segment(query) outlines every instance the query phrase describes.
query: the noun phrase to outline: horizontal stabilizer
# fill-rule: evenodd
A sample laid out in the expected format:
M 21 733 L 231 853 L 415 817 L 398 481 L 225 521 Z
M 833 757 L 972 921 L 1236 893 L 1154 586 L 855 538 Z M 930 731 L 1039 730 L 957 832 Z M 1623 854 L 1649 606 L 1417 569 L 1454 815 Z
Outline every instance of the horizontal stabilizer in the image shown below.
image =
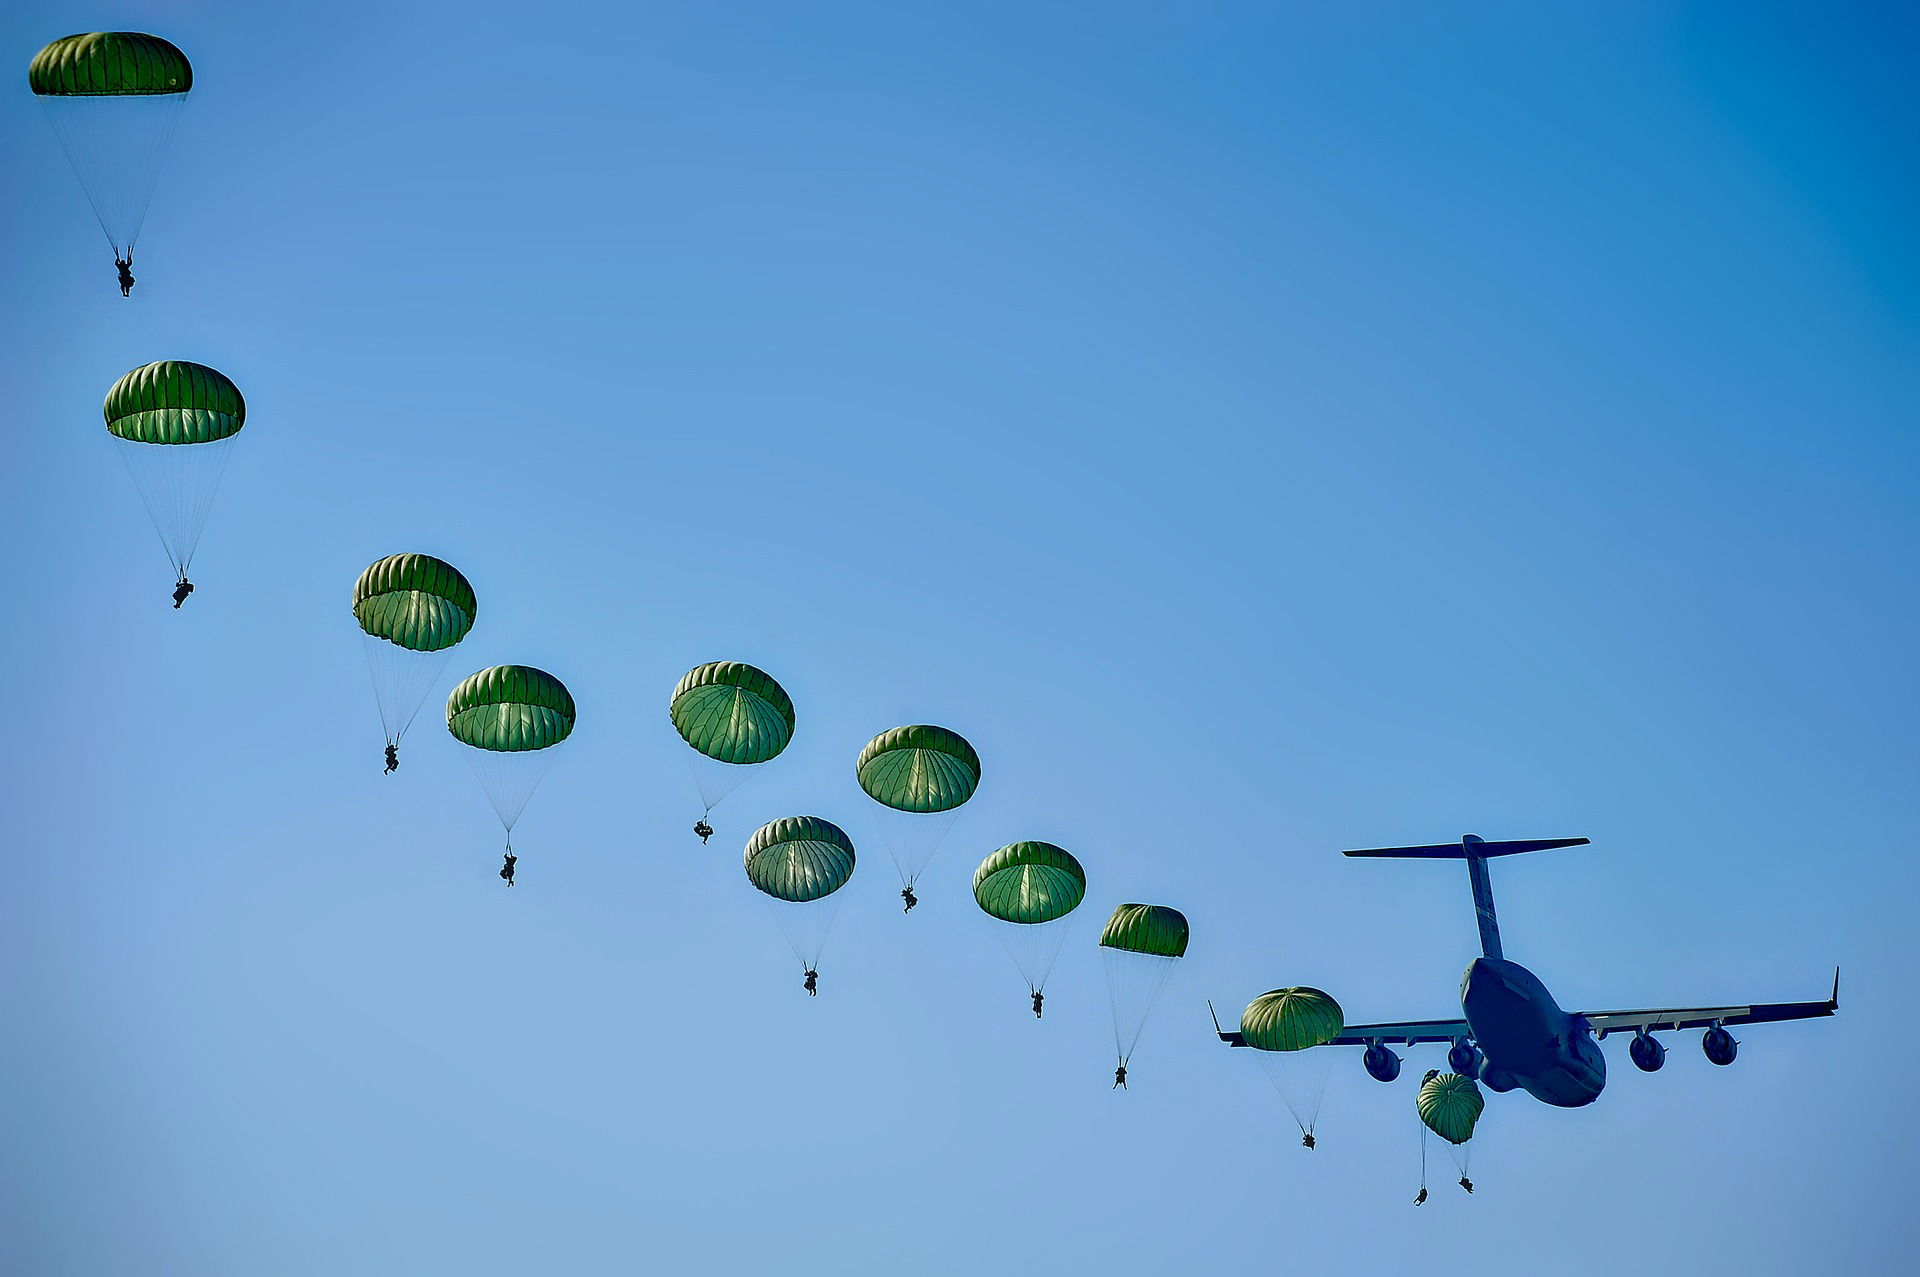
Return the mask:
M 1470 836 L 1461 842 L 1447 844 L 1389 848 L 1347 850 L 1343 854 L 1349 857 L 1366 858 L 1467 859 L 1470 854 L 1478 859 L 1589 844 L 1590 840 L 1586 838 L 1489 842 Z

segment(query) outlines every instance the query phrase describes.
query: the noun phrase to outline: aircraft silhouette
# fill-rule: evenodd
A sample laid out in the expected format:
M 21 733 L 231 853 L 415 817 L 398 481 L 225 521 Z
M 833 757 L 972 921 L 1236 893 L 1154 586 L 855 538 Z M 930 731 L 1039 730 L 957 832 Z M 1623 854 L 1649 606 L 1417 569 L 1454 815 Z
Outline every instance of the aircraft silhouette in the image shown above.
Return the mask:
M 1588 838 L 1488 842 L 1470 833 L 1455 844 L 1345 851 L 1348 857 L 1464 860 L 1468 867 L 1483 953 L 1468 966 L 1460 983 L 1463 1018 L 1346 1026 L 1327 1046 L 1364 1045 L 1363 1065 L 1374 1079 L 1388 1083 L 1398 1076 L 1401 1060 L 1388 1044 L 1451 1043 L 1448 1066 L 1499 1093 L 1521 1088 L 1546 1104 L 1571 1108 L 1593 1103 L 1604 1089 L 1606 1068 L 1598 1040 L 1613 1032 L 1633 1031 L 1629 1056 L 1641 1071 L 1654 1072 L 1665 1064 L 1665 1047 L 1653 1033 L 1704 1027 L 1702 1049 L 1712 1064 L 1731 1065 L 1739 1044 L 1728 1031 L 1731 1026 L 1832 1016 L 1838 1008 L 1838 968 L 1830 997 L 1824 1001 L 1660 1009 L 1563 1012 L 1538 976 L 1503 955 L 1486 861 L 1492 857 L 1588 844 Z M 1229 1046 L 1247 1046 L 1240 1032 L 1221 1031 L 1215 1015 L 1216 1033 Z

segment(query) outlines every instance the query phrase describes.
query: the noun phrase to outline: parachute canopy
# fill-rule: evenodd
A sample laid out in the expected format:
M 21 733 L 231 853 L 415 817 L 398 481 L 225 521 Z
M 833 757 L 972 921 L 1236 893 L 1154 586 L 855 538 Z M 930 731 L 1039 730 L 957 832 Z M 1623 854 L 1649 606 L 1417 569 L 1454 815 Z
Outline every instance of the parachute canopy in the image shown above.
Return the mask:
M 813 902 L 834 893 L 849 880 L 855 866 L 855 851 L 849 836 L 835 824 L 814 815 L 776 819 L 759 828 L 747 842 L 743 857 L 746 874 L 756 888 L 775 899 L 795 903 Z
M 1099 941 L 1100 946 L 1130 952 L 1172 958 L 1183 957 L 1190 936 L 1187 920 L 1181 912 L 1168 906 L 1135 904 L 1123 904 L 1117 907 L 1105 926 Z
M 688 672 L 675 688 L 670 703 L 670 718 L 681 737 L 700 754 L 724 763 L 745 765 L 768 761 L 782 752 L 792 738 L 796 721 L 792 700 L 778 682 L 758 668 L 740 662 L 720 661 L 701 665 Z
M 985 858 L 975 872 L 973 888 L 978 907 L 991 916 L 1010 923 L 1039 924 L 1063 917 L 1077 907 L 1085 895 L 1086 881 L 1082 867 L 1070 853 L 1053 844 L 1041 841 L 1021 841 L 1002 847 Z
M 29 68 L 29 83 L 34 94 L 42 96 L 144 96 L 187 93 L 192 88 L 192 70 L 187 58 L 177 47 L 161 37 L 135 32 L 97 32 L 67 36 L 49 43 L 34 57 Z
M 1476 1081 L 1455 1072 L 1431 1076 L 1423 1084 L 1416 1099 L 1420 1119 L 1427 1128 L 1453 1145 L 1463 1144 L 1471 1137 L 1476 1123 L 1486 1104 Z
M 243 396 L 231 380 L 215 369 L 189 361 L 162 360 L 136 368 L 123 375 L 108 392 L 103 409 L 108 431 L 129 442 L 169 445 L 211 443 L 233 436 L 244 426 L 246 411 Z
M 978 788 L 981 762 L 972 746 L 961 735 L 945 728 L 927 725 L 896 727 L 873 738 L 860 753 L 855 767 L 861 789 L 881 804 L 902 811 L 924 813 L 947 811 L 966 802 Z
M 565 740 L 575 725 L 575 701 L 560 680 L 537 668 L 519 665 L 501 665 L 477 672 L 460 683 L 449 696 L 447 707 L 448 730 L 457 740 L 477 749 L 501 752 L 522 752 L 544 749 Z
M 1344 1027 L 1344 1015 L 1338 1003 L 1328 994 L 1313 988 L 1296 987 L 1276 990 L 1260 995 L 1247 1006 L 1241 1020 L 1242 1035 L 1249 1046 L 1265 1051 L 1282 1052 L 1298 1051 L 1325 1044 L 1338 1036 Z
M 370 565 L 355 582 L 352 611 L 365 634 L 416 652 L 437 652 L 457 644 L 473 628 L 477 601 L 470 583 L 455 567 L 433 556 L 412 553 L 391 555 Z

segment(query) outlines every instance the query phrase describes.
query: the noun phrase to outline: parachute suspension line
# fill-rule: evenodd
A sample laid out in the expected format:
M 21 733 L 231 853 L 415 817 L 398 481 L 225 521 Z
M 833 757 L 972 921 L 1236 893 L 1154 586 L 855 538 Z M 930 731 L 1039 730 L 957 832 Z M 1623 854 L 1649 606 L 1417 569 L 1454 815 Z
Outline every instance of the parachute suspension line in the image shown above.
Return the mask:
M 463 751 L 509 837 L 532 794 L 544 777 L 550 765 L 553 747 L 526 751 L 496 751 L 472 747 Z
M 179 581 L 184 582 L 238 435 L 218 440 L 192 444 L 151 444 L 109 437 L 125 465 Z
M 840 908 L 841 896 L 838 891 L 816 900 L 805 902 L 790 902 L 762 893 L 765 906 L 804 971 L 817 971 L 827 941 L 835 924 Z
M 1116 1050 L 1121 1065 L 1129 1063 L 1153 1009 L 1178 959 L 1169 956 L 1132 952 L 1103 946 L 1101 951 L 1106 968 Z
M 396 746 L 415 720 L 432 688 L 440 681 L 452 654 L 452 646 L 429 652 L 414 651 L 391 641 L 362 632 L 363 645 L 387 744 Z
M 188 94 L 121 95 L 70 97 L 52 95 L 39 97 L 48 119 L 117 258 L 130 259 Z
M 1299 1128 L 1304 1141 L 1313 1138 L 1331 1065 L 1330 1054 L 1321 1047 L 1310 1047 L 1295 1051 L 1261 1051 L 1257 1053 L 1271 1083 Z
M 703 819 L 752 776 L 753 767 L 726 763 L 708 757 L 691 748 L 682 752 L 688 772 L 703 805 Z
M 925 813 L 888 810 L 882 812 L 878 822 L 903 888 L 913 887 L 943 843 L 960 815 L 960 807 L 956 806 L 939 812 Z

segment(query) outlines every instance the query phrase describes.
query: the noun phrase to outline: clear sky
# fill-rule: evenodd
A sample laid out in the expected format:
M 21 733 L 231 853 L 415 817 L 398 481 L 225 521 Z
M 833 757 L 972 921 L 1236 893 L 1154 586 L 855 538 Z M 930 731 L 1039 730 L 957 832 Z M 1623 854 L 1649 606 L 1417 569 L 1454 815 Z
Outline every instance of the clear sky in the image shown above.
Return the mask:
M 1914 946 L 1917 193 L 1914 11 L 1898 4 L 421 4 L 24 1 L 0 17 L 14 87 L 0 116 L 0 381 L 8 398 L 7 875 L 0 893 L 0 1271 L 29 1274 L 1182 1272 L 1207 1267 L 1448 1272 L 1848 1271 L 1910 1259 Z M 1432 1048 L 1383 1088 L 1343 1052 L 1311 1154 L 1247 1054 L 1218 1046 L 1205 1016 L 1280 984 L 1322 986 L 1357 1020 L 1452 1014 L 1475 931 L 1458 867 L 1345 862 L 1340 848 L 1445 839 L 1589 835 L 1595 845 L 1496 866 L 1507 946 L 1573 1008 L 1813 998 L 1846 969 L 1839 1019 L 1745 1030 L 1738 1064 L 1713 1069 L 1688 1033 L 1649 1077 L 1610 1040 L 1611 1085 L 1584 1111 L 1491 1096 L 1470 1200 L 1444 1176 L 1419 1212 L 1414 1091 Z M 501 886 L 495 818 L 430 703 L 390 779 L 347 594 L 365 563 L 400 549 L 442 554 L 477 586 L 481 617 L 444 679 L 515 660 L 563 677 L 581 716 L 520 826 L 521 885 Z M 96 27 L 154 30 L 189 52 L 198 77 L 146 227 L 132 302 L 23 75 L 47 39 Z M 99 400 L 120 372 L 160 357 L 210 362 L 241 384 L 252 412 L 177 614 L 165 560 L 100 426 Z M 977 744 L 987 773 L 906 917 L 851 760 L 873 732 L 911 720 L 950 724 Z M 799 702 L 793 748 L 719 810 L 710 848 L 686 833 L 699 808 L 664 703 L 685 668 L 722 657 L 763 665 Z M 843 823 L 862 852 L 814 1001 L 744 878 L 738 848 L 761 820 L 806 811 Z M 966 891 L 982 854 L 1027 836 L 1074 849 L 1091 887 L 1040 1023 Z M 1097 923 L 1124 899 L 1183 908 L 1195 939 L 1135 1057 L 1134 1090 L 1114 1093 Z

